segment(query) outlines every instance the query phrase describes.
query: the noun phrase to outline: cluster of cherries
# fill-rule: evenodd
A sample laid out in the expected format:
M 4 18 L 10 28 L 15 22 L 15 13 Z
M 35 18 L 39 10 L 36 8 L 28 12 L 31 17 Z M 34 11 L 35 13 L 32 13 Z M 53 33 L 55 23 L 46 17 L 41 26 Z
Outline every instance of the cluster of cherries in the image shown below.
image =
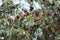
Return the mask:
M 28 12 L 24 12 L 26 13 L 22 15 L 20 14 L 16 15 L 16 19 L 23 18 L 29 16 L 31 14 Z M 39 15 L 40 13 L 40 11 L 36 10 L 34 15 L 37 17 L 41 16 Z M 51 30 L 52 27 L 49 25 L 47 25 L 47 29 L 44 31 L 49 32 L 47 31 Z M 48 12 L 47 14 L 43 13 L 42 14 L 43 17 L 47 16 L 47 17 L 51 14 Z M 46 4 L 46 6 L 50 5 L 54 5 L 54 2 L 53 4 L 49 4 L 49 2 L 47 0 L 45 4 Z M 60 26 L 58 25 L 55 30 L 56 31 L 60 30 Z M 6 19 L 10 22 L 12 22 L 14 20 L 11 18 Z M 37 23 L 39 20 L 35 18 L 34 21 L 34 23 Z M 34 9 L 31 5 L 30 7 L 30 11 L 32 11 Z M 53 15 L 54 17 L 58 14 L 54 12 Z M 60 6 L 56 8 L 58 9 L 56 10 L 60 11 Z M 60 18 L 59 19 L 58 17 L 57 22 L 60 22 Z M 43 20 L 41 20 L 41 23 L 45 21 Z M 32 32 L 31 30 L 30 33 Z M 48 23 L 47 22 L 47 24 L 48 24 Z

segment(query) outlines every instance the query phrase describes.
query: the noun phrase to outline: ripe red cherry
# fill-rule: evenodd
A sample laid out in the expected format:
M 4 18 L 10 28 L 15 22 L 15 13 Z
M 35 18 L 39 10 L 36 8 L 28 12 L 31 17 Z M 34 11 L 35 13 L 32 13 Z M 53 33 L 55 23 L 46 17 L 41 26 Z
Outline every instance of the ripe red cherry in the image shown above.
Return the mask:
M 34 19 L 34 23 L 37 23 L 38 21 L 38 19 Z
M 54 13 L 53 16 L 56 16 L 58 14 Z
M 50 30 L 51 28 L 51 26 L 49 25 L 47 25 L 47 29 Z
M 41 15 L 45 17 L 46 16 L 45 13 L 41 13 L 43 14 Z
M 35 16 L 39 16 L 39 11 L 36 11 L 35 14 Z
M 23 15 L 25 16 L 29 16 L 30 14 L 31 13 L 27 12 Z
M 14 21 L 13 20 L 13 18 L 8 18 L 7 20 L 10 22 Z
M 17 16 L 16 14 L 16 18 L 20 18 L 20 17 L 19 13 Z

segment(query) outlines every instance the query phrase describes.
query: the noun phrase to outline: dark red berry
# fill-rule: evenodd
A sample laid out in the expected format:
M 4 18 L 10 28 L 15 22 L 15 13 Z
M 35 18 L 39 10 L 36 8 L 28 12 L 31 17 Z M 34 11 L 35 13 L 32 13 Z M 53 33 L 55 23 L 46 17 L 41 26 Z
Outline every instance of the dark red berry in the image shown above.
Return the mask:
M 43 12 L 42 15 L 43 16 L 45 17 L 46 16 Z
M 6 19 L 10 22 L 12 22 L 14 20 L 11 18 Z
M 17 15 L 16 16 L 17 19 L 21 17 L 20 16 L 19 14 Z
M 37 23 L 39 21 L 36 19 L 34 19 L 34 23 Z
M 36 11 L 35 14 L 35 16 L 39 16 L 39 11 Z
M 53 16 L 56 16 L 58 14 L 54 13 Z
M 32 11 L 34 9 L 31 5 L 30 7 L 30 11 Z
M 51 28 L 50 24 L 49 26 L 48 24 L 47 29 L 50 30 Z
M 23 15 L 25 16 L 29 16 L 30 14 L 31 13 L 27 12 Z

